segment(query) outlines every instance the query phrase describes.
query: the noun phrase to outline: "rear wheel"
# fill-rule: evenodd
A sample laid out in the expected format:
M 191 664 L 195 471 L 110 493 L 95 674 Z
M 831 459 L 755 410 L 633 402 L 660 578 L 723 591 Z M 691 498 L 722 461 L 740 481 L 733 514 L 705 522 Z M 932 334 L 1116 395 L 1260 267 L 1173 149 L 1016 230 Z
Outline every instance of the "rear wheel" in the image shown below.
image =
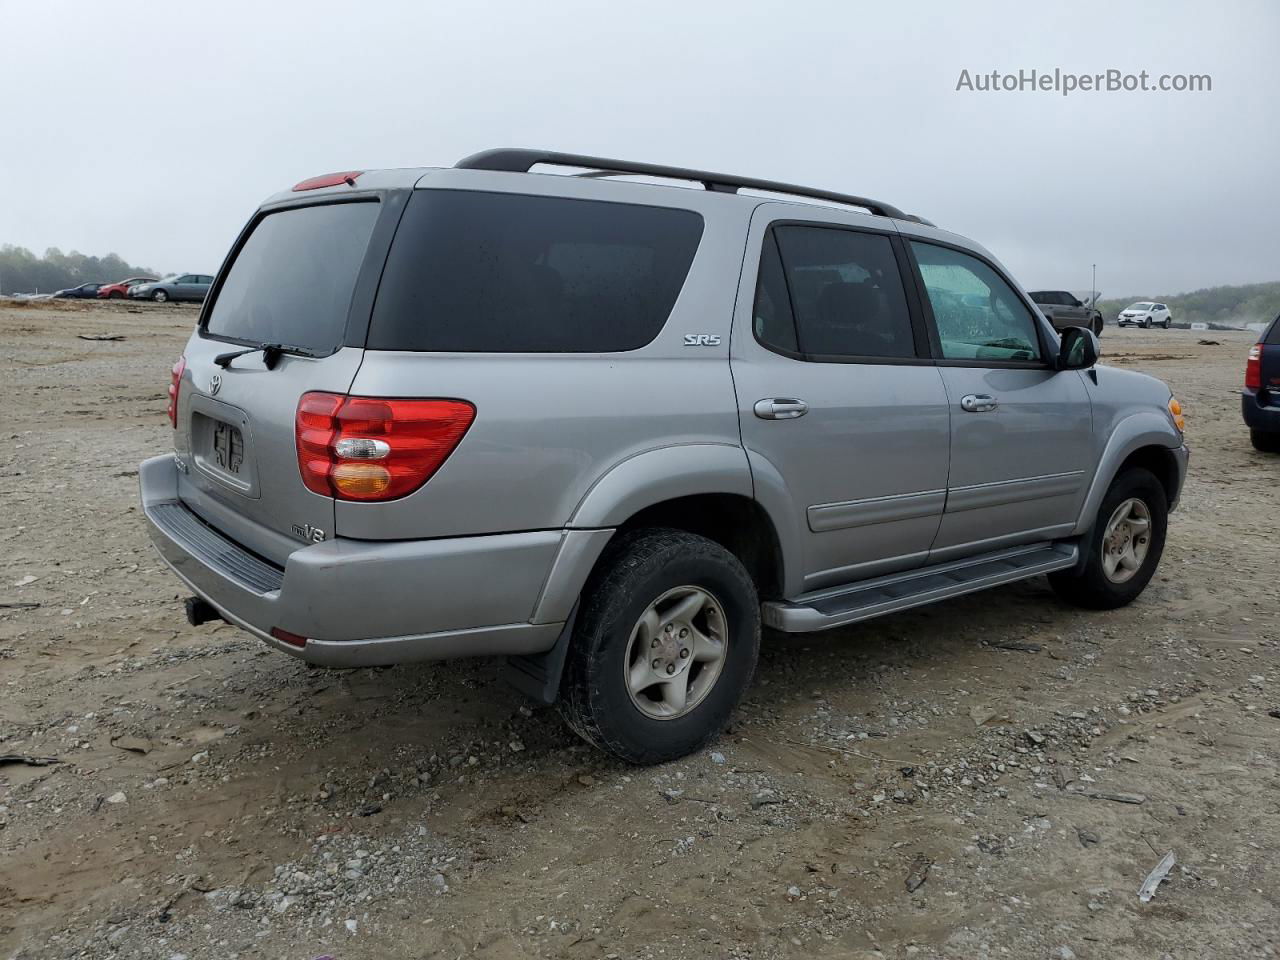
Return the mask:
M 1170 329 L 1171 325 L 1171 320 L 1167 318 L 1163 323 L 1164 329 Z
M 1273 453 L 1280 453 L 1280 433 L 1251 430 L 1250 436 L 1253 447 L 1260 452 Z
M 169 297 L 166 291 L 160 289 L 153 292 L 152 299 L 154 302 L 161 303 L 168 301 Z
M 674 529 L 650 529 L 625 534 L 609 547 L 585 589 L 562 680 L 560 711 L 571 728 L 587 741 L 625 761 L 639 765 L 673 760 L 702 748 L 721 731 L 750 682 L 758 655 L 760 636 L 759 603 L 753 583 L 739 560 L 712 540 Z
M 1092 331 L 1096 337 L 1101 337 L 1103 333 L 1104 323 L 1101 317 L 1095 317 L 1092 324 Z
M 1112 609 L 1129 604 L 1144 590 L 1160 561 L 1166 537 L 1168 507 L 1164 488 L 1154 474 L 1142 468 L 1131 468 L 1117 477 L 1101 504 L 1091 531 L 1082 539 L 1081 548 L 1085 553 L 1083 564 L 1073 570 L 1050 574 L 1049 580 L 1056 593 L 1069 602 L 1092 609 Z

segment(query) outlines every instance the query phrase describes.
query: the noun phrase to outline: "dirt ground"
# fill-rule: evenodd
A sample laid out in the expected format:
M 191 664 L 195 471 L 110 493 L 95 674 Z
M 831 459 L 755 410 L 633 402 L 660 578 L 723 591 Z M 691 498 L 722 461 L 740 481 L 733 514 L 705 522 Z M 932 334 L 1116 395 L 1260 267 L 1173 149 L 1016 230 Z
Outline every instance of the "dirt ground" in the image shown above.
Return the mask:
M 822 635 L 768 641 L 756 681 L 728 734 L 708 752 L 655 769 L 624 768 L 577 742 L 551 709 L 531 708 L 487 661 L 339 672 L 310 669 L 226 625 L 186 626 L 180 586 L 151 551 L 136 504 L 136 463 L 169 447 L 164 390 L 196 311 L 178 307 L 59 304 L 0 308 L 0 755 L 55 757 L 56 765 L 0 765 L 0 958 L 289 958 L 563 957 L 570 958 L 1114 958 L 1272 957 L 1280 947 L 1280 660 L 1280 606 L 1275 575 L 1280 517 L 1280 458 L 1253 452 L 1240 419 L 1238 393 L 1249 335 L 1107 329 L 1104 359 L 1167 379 L 1188 410 L 1192 471 L 1160 571 L 1140 601 L 1120 612 L 1088 613 L 1061 605 L 1041 579 Z M 1138 899 L 1143 879 L 1169 851 L 1177 861 L 1150 903 Z

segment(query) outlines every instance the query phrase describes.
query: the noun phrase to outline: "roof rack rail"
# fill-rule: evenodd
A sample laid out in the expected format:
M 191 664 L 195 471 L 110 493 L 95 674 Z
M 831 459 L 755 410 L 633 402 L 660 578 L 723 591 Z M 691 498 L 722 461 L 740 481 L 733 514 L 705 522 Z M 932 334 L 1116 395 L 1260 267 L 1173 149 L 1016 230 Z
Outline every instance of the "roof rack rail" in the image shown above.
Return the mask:
M 921 218 L 906 214 L 894 206 L 877 200 L 792 184 L 677 167 L 523 148 L 502 148 L 483 151 L 464 158 L 454 166 L 459 169 L 467 169 L 527 173 L 534 165 L 580 167 L 595 171 L 591 176 L 638 175 L 701 182 L 708 191 L 735 193 L 742 188 L 823 200 L 865 208 L 874 215 L 931 224 Z

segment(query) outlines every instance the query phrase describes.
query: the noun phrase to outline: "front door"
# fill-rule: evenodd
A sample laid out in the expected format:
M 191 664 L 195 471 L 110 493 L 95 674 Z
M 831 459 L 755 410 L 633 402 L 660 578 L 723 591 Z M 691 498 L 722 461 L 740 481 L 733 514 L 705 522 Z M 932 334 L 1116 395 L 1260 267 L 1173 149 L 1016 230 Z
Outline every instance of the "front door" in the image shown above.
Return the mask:
M 896 235 L 880 218 L 831 211 L 832 221 L 772 222 L 771 211 L 791 208 L 763 205 L 753 219 L 730 351 L 743 440 L 751 466 L 756 497 L 786 529 L 780 531 L 788 557 L 787 596 L 924 563 L 937 532 L 945 497 L 950 412 L 942 378 L 928 356 L 928 342 L 913 288 L 903 286 L 905 254 Z
M 1033 315 L 1030 307 L 990 262 L 952 247 L 912 239 L 909 244 L 916 261 L 932 323 L 934 349 L 952 413 L 950 472 L 945 510 L 930 560 L 940 561 L 1023 542 L 1066 536 L 1075 525 L 1085 495 L 1093 440 L 1091 404 L 1079 371 L 1055 371 L 1052 356 L 1053 344 Z

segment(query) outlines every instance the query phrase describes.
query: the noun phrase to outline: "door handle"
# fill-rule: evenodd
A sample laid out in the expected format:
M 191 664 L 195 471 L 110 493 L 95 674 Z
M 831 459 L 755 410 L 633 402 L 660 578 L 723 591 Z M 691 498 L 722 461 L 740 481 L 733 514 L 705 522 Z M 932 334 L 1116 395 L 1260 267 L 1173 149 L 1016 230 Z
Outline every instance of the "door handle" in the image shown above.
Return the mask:
M 964 396 L 961 400 L 961 406 L 964 411 L 969 412 L 988 412 L 997 408 L 998 402 L 995 398 L 988 395 L 971 395 Z
M 754 406 L 754 414 L 761 419 L 776 420 L 794 419 L 805 415 L 808 411 L 807 403 L 801 400 L 793 398 L 766 398 L 756 402 Z

